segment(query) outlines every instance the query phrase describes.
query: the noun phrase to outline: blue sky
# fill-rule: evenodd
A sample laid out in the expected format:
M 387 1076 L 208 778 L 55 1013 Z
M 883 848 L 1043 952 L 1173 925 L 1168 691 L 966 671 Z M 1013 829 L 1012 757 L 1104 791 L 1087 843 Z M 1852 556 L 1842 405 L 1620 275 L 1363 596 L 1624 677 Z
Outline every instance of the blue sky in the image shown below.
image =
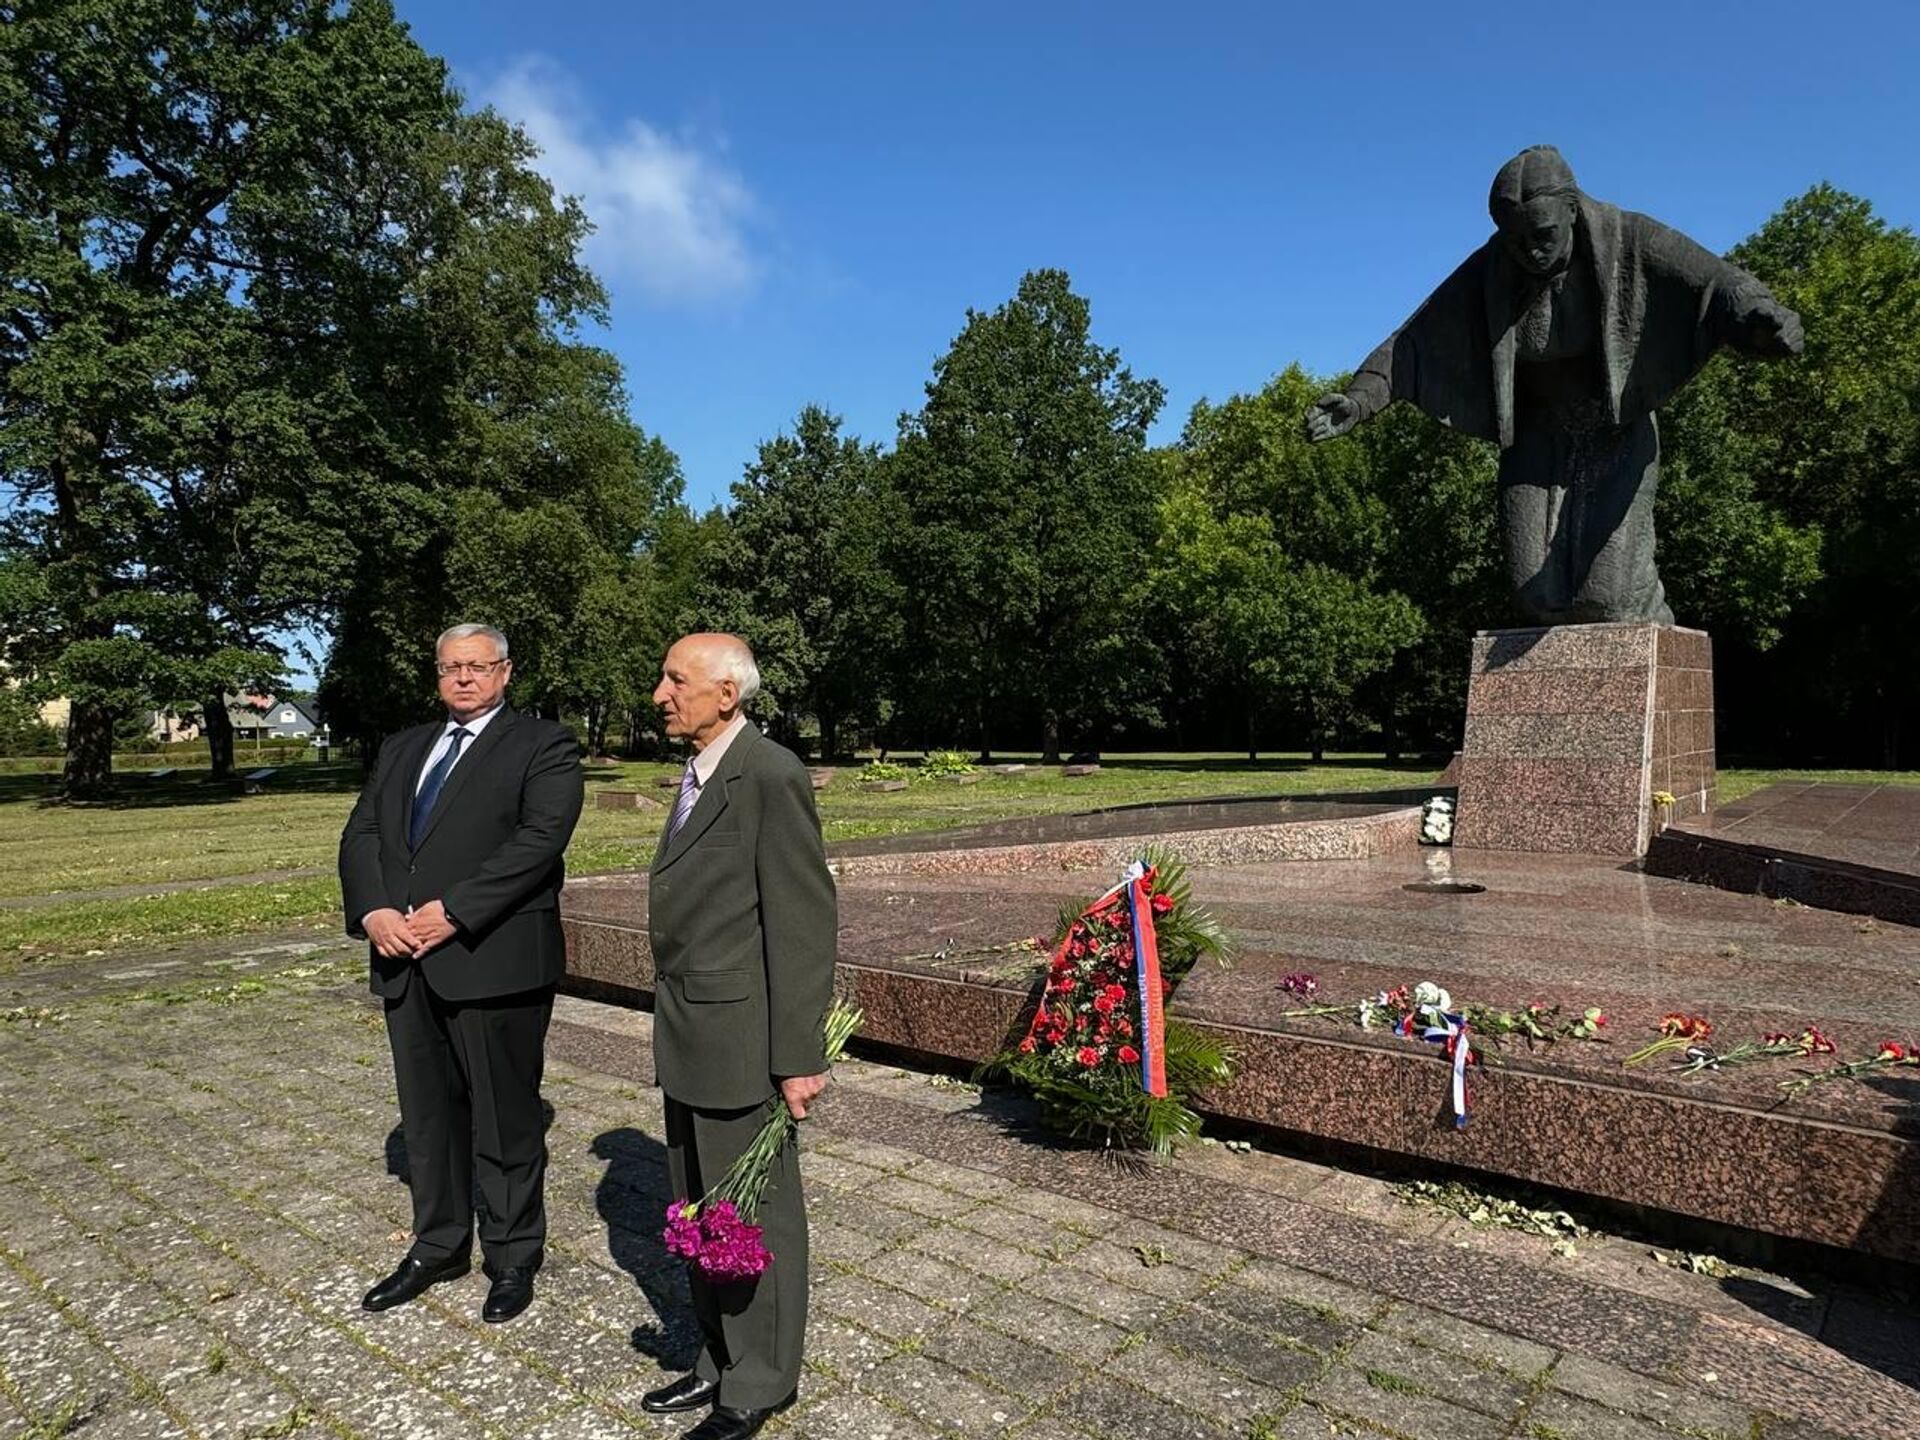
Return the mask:
M 1497 165 L 1528 142 L 1558 143 L 1591 194 L 1656 216 L 1723 250 L 1818 179 L 1864 194 L 1895 223 L 1920 221 L 1920 13 L 1909 5 L 1258 5 L 914 3 L 668 5 L 627 0 L 396 0 L 423 45 L 448 59 L 463 90 L 528 125 L 559 185 L 580 194 L 600 228 L 589 254 L 614 294 L 607 342 L 625 362 L 636 420 L 679 452 L 695 504 L 721 499 L 757 445 L 810 401 L 830 405 L 862 436 L 888 443 L 970 307 L 999 305 L 1029 267 L 1063 266 L 1093 305 L 1096 336 L 1170 391 L 1156 439 L 1174 438 L 1194 400 L 1253 389 L 1293 358 L 1324 371 L 1352 366 L 1488 231 L 1483 198 Z

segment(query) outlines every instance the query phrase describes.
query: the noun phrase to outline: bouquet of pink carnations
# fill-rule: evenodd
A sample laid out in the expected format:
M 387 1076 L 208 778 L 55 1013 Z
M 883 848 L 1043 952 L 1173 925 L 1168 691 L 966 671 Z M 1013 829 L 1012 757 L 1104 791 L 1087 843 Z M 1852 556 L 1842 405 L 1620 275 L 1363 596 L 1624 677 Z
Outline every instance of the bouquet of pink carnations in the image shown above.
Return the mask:
M 668 1251 L 686 1260 L 710 1280 L 722 1282 L 750 1279 L 763 1273 L 773 1258 L 765 1247 L 762 1228 L 753 1222 L 774 1164 L 786 1146 L 794 1140 L 798 1125 L 782 1098 L 777 1095 L 769 1102 L 767 1118 L 752 1143 L 709 1191 L 698 1199 L 671 1203 L 663 1236 Z M 825 1056 L 828 1067 L 837 1062 L 863 1018 L 860 1011 L 836 1002 L 827 1015 L 825 1025 Z

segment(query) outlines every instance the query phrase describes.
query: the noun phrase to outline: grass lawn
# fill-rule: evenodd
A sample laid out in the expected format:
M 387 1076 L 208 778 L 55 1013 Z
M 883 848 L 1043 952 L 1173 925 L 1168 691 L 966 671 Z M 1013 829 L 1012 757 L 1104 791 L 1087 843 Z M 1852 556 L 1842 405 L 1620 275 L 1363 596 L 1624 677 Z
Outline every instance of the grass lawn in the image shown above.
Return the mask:
M 0 899 L 125 888 L 127 893 L 0 909 L 0 972 L 30 960 L 163 946 L 198 938 L 309 924 L 329 930 L 337 923 L 338 890 L 332 875 L 338 836 L 361 781 L 357 765 L 302 762 L 283 767 L 267 794 L 244 796 L 204 784 L 204 772 L 185 771 L 161 781 L 131 774 L 113 806 L 69 808 L 48 803 L 53 777 L 34 774 L 0 775 Z M 1070 780 L 1049 769 L 962 786 L 929 781 L 895 793 L 867 793 L 845 768 L 818 797 L 828 839 L 838 840 L 1141 802 L 1239 795 L 1297 795 L 1424 787 L 1437 777 L 1431 765 L 1386 765 L 1374 757 L 1332 757 L 1319 766 L 1298 755 L 1251 761 L 1223 755 L 1114 756 L 1093 776 Z M 669 799 L 655 779 L 678 777 L 674 764 L 646 763 L 592 768 L 588 774 L 589 801 L 568 853 L 575 874 L 646 865 L 663 821 L 662 813 L 594 809 L 591 794 L 599 788 L 639 789 Z M 1920 773 L 1740 771 L 1722 772 L 1719 795 L 1724 803 L 1780 778 L 1920 783 Z M 158 892 L 142 888 L 182 883 L 195 888 Z

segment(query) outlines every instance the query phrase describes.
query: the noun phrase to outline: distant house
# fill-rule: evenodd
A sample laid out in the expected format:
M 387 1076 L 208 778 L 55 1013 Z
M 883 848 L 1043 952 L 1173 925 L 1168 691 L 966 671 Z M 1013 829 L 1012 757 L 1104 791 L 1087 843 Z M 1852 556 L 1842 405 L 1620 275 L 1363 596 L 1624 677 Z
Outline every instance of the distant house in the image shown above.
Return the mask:
M 242 697 L 229 697 L 228 711 L 237 739 L 262 740 L 307 738 L 321 728 L 309 702 L 289 697 L 275 697 L 268 695 L 249 695 Z
M 262 694 L 230 695 L 225 697 L 227 715 L 236 740 L 246 741 L 307 738 L 321 728 L 311 700 Z M 203 730 L 196 717 L 181 718 L 159 711 L 155 718 L 155 738 L 168 742 L 190 740 L 201 737 Z

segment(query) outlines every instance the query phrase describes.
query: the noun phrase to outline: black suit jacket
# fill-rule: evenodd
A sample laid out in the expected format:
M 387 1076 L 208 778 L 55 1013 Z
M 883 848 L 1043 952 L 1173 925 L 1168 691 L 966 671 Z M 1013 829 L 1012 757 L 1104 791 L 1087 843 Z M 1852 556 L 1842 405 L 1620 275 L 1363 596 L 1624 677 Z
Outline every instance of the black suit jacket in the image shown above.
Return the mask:
M 663 843 L 649 874 L 649 930 L 656 971 L 654 1043 L 658 1081 L 669 1096 L 691 1106 L 729 1110 L 754 1106 L 772 1095 L 777 1078 L 823 1072 L 823 1020 L 832 995 L 837 939 L 836 893 L 827 865 L 809 776 L 798 758 L 748 725 L 734 738 L 678 834 Z
M 459 1002 L 512 994 L 556 982 L 564 971 L 564 946 L 557 908 L 564 872 L 562 856 L 582 808 L 584 785 L 576 740 L 560 725 L 502 708 L 459 759 L 442 790 L 417 849 L 409 849 L 407 837 L 422 762 L 446 721 L 414 727 L 389 738 L 342 834 L 339 865 L 348 934 L 364 939 L 363 916 L 386 906 L 403 912 L 439 899 L 460 928 L 454 937 L 419 961 L 391 960 L 371 951 L 371 989 L 390 998 L 403 993 L 414 968 L 441 997 Z

